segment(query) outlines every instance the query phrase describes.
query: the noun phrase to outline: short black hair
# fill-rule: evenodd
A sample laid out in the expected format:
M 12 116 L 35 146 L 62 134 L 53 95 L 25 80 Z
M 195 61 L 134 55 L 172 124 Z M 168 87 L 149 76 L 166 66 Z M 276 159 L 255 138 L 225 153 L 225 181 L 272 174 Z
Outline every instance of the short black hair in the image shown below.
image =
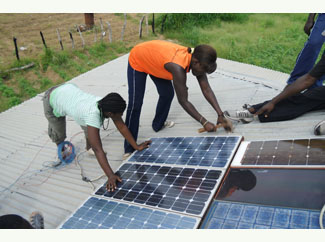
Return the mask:
M 217 56 L 217 54 L 216 50 L 212 47 L 208 45 L 203 44 L 195 47 L 192 57 L 195 57 L 203 67 L 208 74 L 210 74 L 216 70 L 217 66 L 216 62 Z
M 100 111 L 102 119 L 104 117 L 104 113 L 106 112 L 117 113 L 122 113 L 125 111 L 126 107 L 126 103 L 124 99 L 117 93 L 109 93 L 109 94 L 105 96 L 105 97 L 98 101 L 98 107 Z

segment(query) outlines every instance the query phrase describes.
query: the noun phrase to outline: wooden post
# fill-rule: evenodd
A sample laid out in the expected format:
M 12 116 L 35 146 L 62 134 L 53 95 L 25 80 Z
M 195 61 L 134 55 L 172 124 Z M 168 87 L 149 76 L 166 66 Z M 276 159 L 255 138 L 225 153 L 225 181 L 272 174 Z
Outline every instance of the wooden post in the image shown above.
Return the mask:
M 94 25 L 94 13 L 84 13 L 85 20 L 85 24 L 87 28 L 88 29 L 92 29 Z
M 139 32 L 139 37 L 141 40 L 142 36 L 142 24 L 145 16 L 143 16 L 140 21 Z
M 78 25 L 77 27 L 78 31 L 82 40 L 82 45 L 83 49 L 85 45 L 84 38 L 83 37 L 80 29 Z
M 13 37 L 13 39 L 15 47 L 15 51 L 16 57 L 18 61 L 20 60 L 19 55 L 19 53 L 17 45 L 17 41 L 16 37 Z
M 161 29 L 161 33 L 163 33 L 164 29 L 164 26 L 167 18 L 167 14 L 166 13 L 162 21 Z
M 109 38 L 109 42 L 112 43 L 112 31 L 111 26 L 109 22 L 110 21 L 107 21 L 108 29 L 109 32 L 107 33 L 109 33 L 108 38 Z
M 145 19 L 146 17 L 146 30 L 147 36 L 149 34 L 148 25 L 148 18 L 147 13 Z
M 69 31 L 70 38 L 72 43 L 72 49 L 74 49 L 74 42 L 73 37 L 71 31 Z
M 101 33 L 101 41 L 103 41 L 103 37 L 105 36 L 104 28 L 102 23 L 102 19 L 100 17 L 100 21 Z
M 57 29 L 57 33 L 59 42 L 60 43 L 61 49 L 62 51 L 64 49 L 63 46 L 62 40 L 60 34 L 59 29 Z
M 40 30 L 40 34 L 42 39 L 43 44 L 45 47 L 46 49 L 47 47 L 47 46 L 42 32 Z
M 126 28 L 127 20 L 127 16 L 125 12 L 124 14 L 124 22 L 121 35 L 121 39 L 123 42 L 124 33 Z
M 154 35 L 155 33 L 155 27 L 154 24 L 155 26 L 154 21 L 154 14 L 153 12 L 152 19 L 152 31 Z

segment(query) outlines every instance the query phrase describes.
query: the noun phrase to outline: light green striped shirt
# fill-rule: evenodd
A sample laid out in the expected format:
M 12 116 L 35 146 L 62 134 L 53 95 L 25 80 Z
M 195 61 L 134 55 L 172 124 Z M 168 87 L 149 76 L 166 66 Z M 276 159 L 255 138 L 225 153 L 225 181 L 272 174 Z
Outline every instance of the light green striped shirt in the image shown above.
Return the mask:
M 84 126 L 91 126 L 99 129 L 102 124 L 100 117 L 100 112 L 98 108 L 97 103 L 102 98 L 87 93 L 78 88 L 75 84 L 67 83 L 56 88 L 51 92 L 50 97 L 50 104 L 53 109 L 53 112 L 56 117 L 68 116 L 73 118 L 79 125 Z

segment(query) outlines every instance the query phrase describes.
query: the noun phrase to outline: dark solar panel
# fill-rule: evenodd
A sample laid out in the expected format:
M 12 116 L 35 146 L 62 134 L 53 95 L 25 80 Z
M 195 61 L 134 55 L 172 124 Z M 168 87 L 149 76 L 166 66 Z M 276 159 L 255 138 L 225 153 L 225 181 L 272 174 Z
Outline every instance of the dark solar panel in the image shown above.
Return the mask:
M 325 165 L 325 139 L 303 139 L 301 140 L 290 140 L 268 141 L 254 141 L 249 143 L 242 159 L 241 164 L 246 165 L 272 165 L 276 166 L 281 165 L 297 166 L 316 165 Z
M 108 201 L 104 199 L 100 199 L 93 197 L 91 197 L 60 227 L 63 229 L 107 229 L 111 228 L 116 229 L 195 229 L 198 225 L 199 219 L 197 218 L 161 211 L 141 207 L 133 205 L 130 205 L 114 201 Z
M 241 138 L 240 136 L 231 136 L 227 137 L 179 137 L 157 138 L 152 138 L 152 143 L 149 148 L 144 150 L 135 152 L 133 156 L 129 158 L 128 162 L 154 163 L 161 164 L 170 164 L 185 165 L 209 167 L 224 167 L 231 159 L 236 149 L 240 142 Z
M 219 178 L 222 172 L 218 170 L 214 170 L 185 168 L 140 164 L 136 164 L 124 163 L 117 172 L 121 177 L 123 182 L 118 184 L 118 188 L 113 192 L 106 191 L 105 184 L 95 192 L 96 195 L 117 199 L 158 208 L 166 209 L 192 215 L 201 216 L 208 203 L 209 198 L 212 197 L 219 181 Z

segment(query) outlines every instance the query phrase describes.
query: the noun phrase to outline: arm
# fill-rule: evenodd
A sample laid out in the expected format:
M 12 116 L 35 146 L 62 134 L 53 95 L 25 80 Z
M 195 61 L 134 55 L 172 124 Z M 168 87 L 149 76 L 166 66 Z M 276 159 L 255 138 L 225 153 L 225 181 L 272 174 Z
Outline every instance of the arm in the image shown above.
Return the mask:
M 314 13 L 310 13 L 308 17 L 304 27 L 304 31 L 308 36 L 310 35 L 310 31 L 312 28 L 314 24 L 314 19 L 316 14 Z
M 217 112 L 218 116 L 218 122 L 216 123 L 221 123 L 226 124 L 225 120 L 224 119 L 223 113 L 219 105 L 215 95 L 210 86 L 207 78 L 206 74 L 198 76 L 197 75 L 197 79 L 199 83 L 201 90 L 203 94 L 206 99 L 215 110 Z
M 106 187 L 108 191 L 114 191 L 116 188 L 116 181 L 122 182 L 121 178 L 116 175 L 115 175 L 108 162 L 105 154 L 103 150 L 99 132 L 99 129 L 91 126 L 87 126 L 88 132 L 88 139 L 97 159 L 101 167 L 108 178 L 108 181 Z
M 115 125 L 124 138 L 126 139 L 135 150 L 142 150 L 149 147 L 149 144 L 152 142 L 150 141 L 146 141 L 138 145 L 134 139 L 131 133 L 125 124 L 121 116 L 113 116 L 115 117 L 111 117 Z
M 213 131 L 215 130 L 215 126 L 211 123 L 206 120 L 196 109 L 191 102 L 188 101 L 188 89 L 186 85 L 186 73 L 184 69 L 180 66 L 174 63 L 168 63 L 164 65 L 166 66 L 165 67 L 168 71 L 172 73 L 173 77 L 173 83 L 176 95 L 179 103 L 188 114 L 193 118 L 202 124 L 205 124 L 204 127 L 207 131 Z
M 266 104 L 255 113 L 257 115 L 263 114 L 264 113 L 268 114 L 273 110 L 275 105 L 281 101 L 304 90 L 308 88 L 316 82 L 317 78 L 314 77 L 309 74 L 305 74 L 296 80 L 293 84 L 287 85 L 281 93 L 275 97 L 268 103 Z

